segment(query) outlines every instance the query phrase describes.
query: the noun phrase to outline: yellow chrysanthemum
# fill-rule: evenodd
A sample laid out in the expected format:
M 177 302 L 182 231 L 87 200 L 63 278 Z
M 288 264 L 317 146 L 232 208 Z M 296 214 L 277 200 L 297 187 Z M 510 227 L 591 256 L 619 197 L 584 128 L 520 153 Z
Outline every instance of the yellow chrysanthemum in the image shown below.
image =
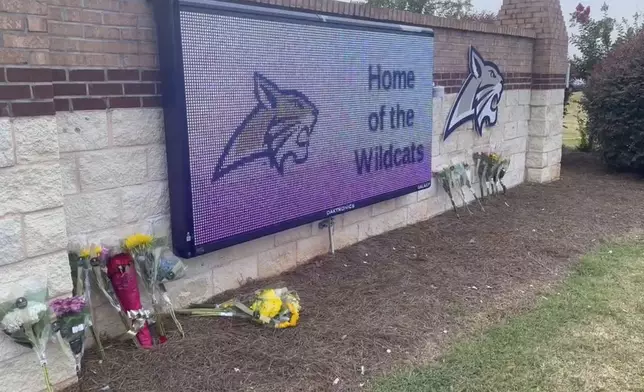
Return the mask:
M 90 249 L 86 248 L 87 249 L 82 249 L 79 254 L 79 257 L 82 258 L 89 258 L 90 254 Z
M 282 306 L 282 302 L 281 298 L 277 295 L 273 289 L 269 289 L 267 290 L 263 290 L 257 297 L 257 298 L 250 308 L 254 312 L 259 313 L 259 318 L 262 323 L 267 323 L 274 317 L 278 314 Z
M 298 309 L 299 307 L 294 303 L 290 303 L 290 302 L 286 304 L 291 314 L 290 320 L 288 321 L 283 322 L 277 325 L 276 328 L 283 329 L 283 328 L 294 327 L 297 325 L 299 318 L 299 313 Z
M 89 252 L 91 257 L 97 257 L 101 254 L 102 250 L 102 247 L 100 246 L 94 246 L 96 247 L 92 248 L 91 252 Z
M 154 238 L 150 235 L 138 233 L 130 236 L 125 239 L 125 245 L 126 249 L 131 250 L 140 247 L 147 247 L 151 246 Z

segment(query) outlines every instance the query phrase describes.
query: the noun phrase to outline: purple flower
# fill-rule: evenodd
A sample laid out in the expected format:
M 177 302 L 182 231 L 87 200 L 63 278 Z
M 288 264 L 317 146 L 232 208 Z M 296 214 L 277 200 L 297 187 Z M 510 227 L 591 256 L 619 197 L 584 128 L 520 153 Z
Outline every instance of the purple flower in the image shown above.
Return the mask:
M 64 298 L 51 301 L 50 306 L 52 310 L 56 315 L 58 317 L 62 317 L 66 315 L 73 314 L 81 313 L 84 309 L 86 305 L 85 298 L 80 296 L 75 296 L 77 297 Z

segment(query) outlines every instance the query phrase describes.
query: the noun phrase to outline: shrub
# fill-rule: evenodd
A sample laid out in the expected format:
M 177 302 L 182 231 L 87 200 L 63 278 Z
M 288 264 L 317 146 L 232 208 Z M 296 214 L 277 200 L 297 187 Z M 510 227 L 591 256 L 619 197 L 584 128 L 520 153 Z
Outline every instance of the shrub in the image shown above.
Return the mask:
M 644 174 L 644 30 L 634 37 L 624 42 L 609 53 L 592 71 L 582 104 L 588 115 L 588 138 L 594 142 L 608 165 L 616 169 L 634 171 Z

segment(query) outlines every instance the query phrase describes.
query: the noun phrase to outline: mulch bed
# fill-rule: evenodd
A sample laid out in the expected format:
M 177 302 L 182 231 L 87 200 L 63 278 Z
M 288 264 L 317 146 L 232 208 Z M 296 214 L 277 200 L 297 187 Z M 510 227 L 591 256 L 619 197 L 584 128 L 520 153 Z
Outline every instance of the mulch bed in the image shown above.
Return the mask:
M 67 391 L 96 391 L 108 386 L 110 391 L 355 391 L 368 389 L 373 379 L 403 367 L 426 363 L 440 354 L 455 337 L 503 318 L 518 308 L 529 306 L 531 300 L 551 284 L 560 280 L 580 255 L 607 239 L 623 236 L 644 228 L 644 180 L 629 175 L 609 173 L 589 154 L 569 153 L 564 156 L 561 181 L 544 185 L 525 184 L 509 190 L 507 197 L 487 199 L 485 213 L 472 204 L 473 216 L 462 210 L 460 221 L 451 211 L 425 222 L 378 236 L 314 261 L 273 279 L 250 283 L 238 290 L 218 296 L 211 301 L 217 302 L 267 286 L 287 286 L 300 294 L 303 311 L 299 327 L 283 330 L 275 330 L 228 319 L 200 318 L 182 318 L 187 337 L 181 341 L 176 335 L 162 348 L 149 352 L 138 351 L 128 342 L 108 343 L 107 360 L 100 364 L 94 351 L 87 354 L 80 382 Z

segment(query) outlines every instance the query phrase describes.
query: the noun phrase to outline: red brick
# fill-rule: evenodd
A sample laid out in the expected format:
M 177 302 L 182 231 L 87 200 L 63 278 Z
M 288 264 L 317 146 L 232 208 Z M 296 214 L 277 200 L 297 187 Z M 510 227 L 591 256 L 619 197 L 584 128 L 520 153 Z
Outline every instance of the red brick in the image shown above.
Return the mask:
M 45 115 L 51 115 L 55 114 L 55 110 L 53 101 L 48 101 L 46 102 L 13 102 L 11 106 L 13 114 L 16 117 L 32 116 Z
M 94 84 L 88 84 L 89 95 L 123 95 L 123 88 L 122 84 L 114 83 L 106 83 Z
M 83 70 L 69 70 L 69 81 L 105 81 L 105 72 L 102 70 L 94 70 L 87 69 Z
M 43 17 L 33 16 L 27 16 L 27 21 L 28 31 L 33 32 L 47 32 L 47 19 Z
M 64 69 L 52 69 L 52 81 L 66 81 L 67 79 L 66 70 Z
M 22 35 L 8 34 L 4 33 L 3 36 L 4 47 L 9 48 L 16 48 L 39 49 L 49 49 L 49 37 L 42 35 Z
M 157 83 L 156 82 L 155 87 L 156 94 L 161 95 L 162 93 L 162 87 L 161 83 Z
M 47 68 L 6 68 L 7 78 L 8 82 L 50 82 L 52 79 L 52 73 L 51 69 Z
M 2 0 L 0 3 L 0 12 L 19 13 L 41 15 L 47 15 L 47 4 L 36 0 Z
M 49 34 L 53 35 L 71 37 L 83 37 L 83 25 L 79 24 L 68 23 L 54 22 L 48 22 L 48 30 Z
M 10 117 L 10 107 L 8 103 L 0 103 L 0 117 Z
M 162 107 L 162 104 L 161 97 L 157 96 L 154 96 L 150 97 L 141 97 L 142 105 L 142 107 Z
M 51 65 L 58 66 L 69 66 L 76 67 L 80 66 L 95 67 L 112 67 L 121 66 L 122 55 L 114 54 L 86 53 L 82 54 L 64 53 L 60 53 L 52 52 L 50 55 L 51 61 Z
M 72 7 L 82 7 L 83 5 L 83 0 L 48 0 L 49 4 L 54 5 Z
M 152 28 L 156 27 L 156 25 L 154 19 L 150 16 L 147 15 L 143 15 L 138 17 L 138 26 L 141 27 L 147 27 Z
M 85 38 L 90 38 L 113 39 L 120 39 L 120 30 L 115 27 L 91 26 L 85 26 Z
M 124 86 L 126 95 L 151 95 L 155 94 L 155 83 L 125 83 Z
M 144 81 L 160 81 L 161 79 L 160 71 L 158 70 L 142 70 L 141 73 L 141 80 Z
M 54 92 L 54 96 L 58 97 L 61 96 L 74 96 L 87 95 L 87 88 L 86 84 L 82 83 L 54 83 L 53 86 Z
M 137 16 L 132 14 L 116 13 L 103 13 L 103 22 L 105 25 L 126 26 L 137 26 Z
M 141 106 L 140 97 L 109 97 L 109 108 L 135 108 Z
M 2 48 L 0 51 L 0 64 L 19 64 L 23 65 L 28 63 L 29 59 L 29 55 L 28 51 L 20 50 L 15 50 Z
M 156 54 L 158 49 L 157 46 L 156 42 L 138 42 L 138 53 L 147 54 Z
M 103 10 L 112 11 L 119 11 L 120 6 L 118 0 L 84 0 L 84 7 L 87 8 Z
M 147 0 L 121 0 L 121 6 L 120 11 L 137 14 L 152 14 L 152 8 L 150 4 L 149 4 Z
M 0 14 L 0 30 L 18 30 L 20 31 L 24 30 L 24 17 L 15 15 L 7 14 Z
M 49 99 L 53 98 L 53 87 L 50 83 L 49 85 L 32 85 L 31 87 L 34 99 Z
M 121 28 L 121 39 L 128 40 L 153 41 L 156 41 L 156 33 L 154 29 L 148 28 Z
M 27 99 L 31 99 L 31 93 L 30 89 L 28 85 L 0 85 L 0 100 L 8 100 Z
M 108 80 L 129 81 L 136 81 L 140 80 L 139 70 L 123 69 L 108 69 L 107 72 Z
M 102 98 L 74 98 L 76 99 L 71 99 L 72 105 L 73 110 L 97 110 L 106 109 L 107 107 L 106 103 L 106 99 Z
M 69 111 L 71 106 L 70 105 L 70 100 L 68 99 L 55 99 L 54 102 L 56 112 L 61 111 Z
M 0 67 L 0 83 L 6 82 L 5 72 L 4 68 Z

